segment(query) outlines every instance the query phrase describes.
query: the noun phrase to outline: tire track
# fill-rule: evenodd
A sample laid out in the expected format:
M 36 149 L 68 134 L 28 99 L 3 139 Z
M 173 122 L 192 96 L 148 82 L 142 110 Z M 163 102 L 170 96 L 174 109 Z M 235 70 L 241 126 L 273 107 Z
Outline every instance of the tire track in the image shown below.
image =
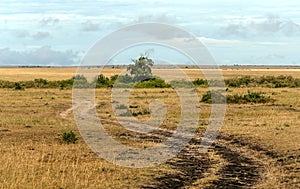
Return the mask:
M 200 154 L 198 149 L 201 143 L 201 136 L 197 136 L 192 139 L 185 149 L 184 149 L 175 157 L 165 163 L 170 166 L 171 170 L 162 176 L 156 178 L 146 185 L 140 187 L 143 189 L 151 189 L 158 188 L 162 189 L 173 188 L 187 188 L 195 183 L 195 182 L 205 178 L 209 173 L 209 169 L 212 167 L 218 167 L 219 169 L 215 175 L 209 175 L 216 177 L 208 183 L 208 186 L 202 187 L 207 189 L 224 188 L 249 188 L 254 186 L 263 179 L 262 174 L 264 170 L 264 165 L 254 156 L 249 156 L 236 148 L 240 146 L 246 147 L 247 149 L 261 153 L 273 158 L 279 157 L 276 153 L 266 150 L 258 145 L 253 145 L 241 138 L 238 138 L 232 135 L 227 136 L 221 134 L 215 144 L 211 146 L 210 150 L 221 158 L 226 162 L 225 165 L 218 165 L 218 162 L 212 160 L 209 154 Z M 172 134 L 172 132 L 161 129 L 159 129 L 147 134 L 125 133 L 115 137 L 121 137 L 129 139 L 133 139 L 139 141 L 150 141 L 158 143 L 162 142 Z M 67 116 L 71 112 L 71 108 L 65 112 Z M 102 119 L 100 120 L 111 122 L 110 120 Z
M 208 155 L 204 155 L 199 153 L 198 146 L 194 146 L 200 142 L 195 139 L 193 139 L 186 148 L 179 153 L 176 157 L 168 161 L 167 164 L 174 170 L 173 173 L 168 173 L 160 177 L 156 178 L 154 182 L 149 185 L 141 187 L 143 189 L 154 189 L 161 188 L 159 189 L 180 188 L 190 185 L 200 178 L 204 178 L 204 174 L 210 167 L 210 160 Z
M 228 162 L 220 171 L 219 173 L 221 177 L 220 179 L 213 181 L 211 186 L 205 188 L 207 189 L 228 188 L 237 188 L 235 189 L 244 188 L 249 188 L 257 183 L 261 178 L 260 174 L 262 171 L 262 164 L 254 159 L 247 157 L 240 153 L 236 152 L 229 147 L 218 143 L 219 144 L 215 144 L 213 148 L 215 152 L 223 158 Z
M 224 166 L 220 165 L 216 161 L 212 161 L 208 154 L 199 154 L 198 149 L 201 142 L 200 138 L 192 140 L 186 148 L 178 154 L 176 158 L 170 160 L 166 163 L 171 166 L 173 173 L 171 174 L 167 173 L 161 177 L 156 178 L 151 184 L 141 187 L 142 189 L 167 188 L 187 188 L 198 180 L 204 179 L 212 166 L 222 166 L 216 174 L 210 176 L 215 176 L 217 179 L 210 181 L 208 186 L 202 187 L 206 189 L 229 188 L 238 188 L 236 189 L 250 188 L 254 186 L 263 179 L 262 174 L 264 171 L 264 164 L 253 156 L 247 157 L 249 156 L 236 149 L 236 144 L 237 140 L 232 136 L 229 137 L 221 135 L 215 144 L 211 146 L 210 151 L 216 154 L 220 157 L 225 160 L 226 164 Z M 248 147 L 248 145 L 245 141 L 242 145 Z M 253 148 L 253 145 L 248 148 Z M 260 151 L 257 148 L 256 151 Z

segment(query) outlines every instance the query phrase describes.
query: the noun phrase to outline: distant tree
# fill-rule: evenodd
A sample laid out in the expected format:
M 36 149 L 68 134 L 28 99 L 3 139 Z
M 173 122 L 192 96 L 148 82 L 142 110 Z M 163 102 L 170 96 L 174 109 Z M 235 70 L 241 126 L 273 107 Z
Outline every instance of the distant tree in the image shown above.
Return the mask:
M 136 82 L 138 82 L 146 80 L 152 77 L 152 71 L 151 69 L 154 63 L 154 61 L 147 56 L 145 55 L 141 55 L 138 59 L 135 60 L 131 60 L 133 61 L 133 64 L 130 64 L 127 68 L 127 69 L 133 77 L 133 80 Z

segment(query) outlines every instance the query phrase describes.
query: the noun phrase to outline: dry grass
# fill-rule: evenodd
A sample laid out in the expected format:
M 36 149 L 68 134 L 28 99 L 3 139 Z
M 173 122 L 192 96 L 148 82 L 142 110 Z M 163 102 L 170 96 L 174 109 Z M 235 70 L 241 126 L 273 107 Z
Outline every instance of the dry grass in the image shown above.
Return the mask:
M 41 78 L 49 80 L 58 80 L 69 79 L 75 75 L 76 75 L 77 69 L 76 67 L 68 67 L 58 68 L 53 67 L 49 68 L 0 68 L 0 80 L 17 81 L 30 80 L 38 78 Z M 300 75 L 300 68 L 292 68 L 288 69 L 286 68 L 266 69 L 268 68 L 261 69 L 263 68 L 256 69 L 244 67 L 230 68 L 221 68 L 222 72 L 224 78 L 230 78 L 238 76 L 244 76 L 248 75 L 253 76 L 271 75 L 275 76 L 282 75 L 290 75 L 299 79 Z M 203 72 L 198 69 L 182 69 L 182 71 L 188 75 L 192 80 L 199 78 L 204 78 Z M 125 67 L 121 67 L 112 69 L 111 67 L 105 67 L 102 71 L 103 74 L 108 77 L 121 73 L 127 69 Z M 153 73 L 157 75 L 167 75 L 175 71 L 171 69 L 153 69 Z M 204 70 L 206 74 L 207 74 L 213 77 L 216 71 L 208 70 Z
M 137 188 L 148 183 L 153 179 L 170 171 L 169 166 L 165 164 L 154 168 L 134 169 L 116 166 L 100 158 L 91 151 L 80 137 L 77 144 L 66 144 L 61 141 L 61 134 L 65 131 L 74 130 L 79 136 L 71 110 L 63 117 L 59 114 L 69 109 L 72 105 L 72 90 L 40 89 L 27 89 L 23 91 L 17 91 L 5 89 L 0 89 L 0 188 Z M 281 155 L 273 159 L 247 147 L 237 147 L 238 151 L 263 161 L 266 171 L 264 180 L 256 187 L 263 188 L 271 188 L 276 185 L 280 188 L 289 188 L 300 182 L 298 172 L 300 167 L 299 159 L 290 157 L 299 157 L 300 153 L 300 89 L 287 89 L 249 88 L 235 89 L 229 88 L 229 94 L 244 93 L 248 90 L 261 91 L 277 100 L 274 104 L 228 104 L 222 133 L 226 135 L 232 135 L 247 139 L 253 143 Z M 152 99 L 158 99 L 165 103 L 168 110 L 167 119 L 163 122 L 162 127 L 170 129 L 175 129 L 179 119 L 180 108 L 177 95 L 173 89 L 135 89 L 131 95 L 129 104 L 133 106 L 132 111 L 141 111 L 149 106 Z M 157 144 L 149 141 L 141 144 L 137 141 L 119 137 L 123 133 L 127 132 L 117 123 L 111 123 L 116 119 L 111 107 L 110 89 L 97 89 L 97 109 L 100 117 L 107 120 L 104 124 L 109 134 L 116 136 L 117 140 L 124 144 L 138 147 L 152 146 Z M 39 77 L 53 80 L 70 78 L 74 73 L 74 68 L 59 69 L 55 68 L 44 69 L 36 68 L 25 69 L 17 68 L 10 68 L 6 71 L 3 67 L 0 71 L 1 79 L 14 80 L 27 80 Z M 207 186 L 214 180 L 219 178 L 218 171 L 227 163 L 221 156 L 211 152 L 210 157 L 214 163 L 204 179 L 200 179 L 193 184 L 191 188 L 197 188 Z M 260 70 L 245 72 L 233 70 L 224 70 L 225 78 L 243 74 L 259 76 L 263 73 L 273 76 L 274 72 Z M 204 129 L 208 122 L 210 105 L 201 104 L 201 118 L 198 126 Z M 299 71 L 289 70 L 278 74 L 294 75 L 299 78 Z M 197 91 L 200 98 L 208 89 L 198 87 Z M 148 119 L 150 115 L 138 115 L 137 119 L 144 121 Z M 193 77 L 197 75 L 195 71 L 185 70 Z M 107 73 L 113 74 L 108 69 Z

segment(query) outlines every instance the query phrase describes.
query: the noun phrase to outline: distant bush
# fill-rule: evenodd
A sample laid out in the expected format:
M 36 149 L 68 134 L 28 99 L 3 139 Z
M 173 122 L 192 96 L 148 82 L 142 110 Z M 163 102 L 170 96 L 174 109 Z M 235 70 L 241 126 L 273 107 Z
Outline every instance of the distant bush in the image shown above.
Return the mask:
M 24 88 L 22 84 L 18 82 L 16 82 L 15 85 L 14 89 L 17 90 L 24 90 Z
M 244 104 L 247 103 L 263 103 L 274 102 L 275 100 L 270 98 L 270 96 L 268 97 L 264 96 L 261 92 L 252 92 L 248 91 L 248 93 L 243 95 L 237 95 L 239 94 L 232 95 L 228 95 L 227 100 L 228 103 Z
M 207 91 L 202 97 L 201 102 L 217 104 L 221 104 L 226 103 L 226 96 L 224 95 L 219 91 Z
M 294 78 L 291 76 L 287 76 L 281 75 L 279 76 L 265 76 L 259 77 L 253 78 L 255 77 L 246 76 L 228 79 L 225 80 L 226 85 L 230 87 L 254 87 L 259 86 L 263 87 L 276 88 L 291 87 L 289 88 L 300 87 L 300 79 L 298 78 Z
M 6 81 L 0 80 L 0 88 L 14 88 L 15 86 L 15 82 Z
M 170 85 L 174 88 L 190 88 L 194 87 L 194 84 L 191 82 L 183 79 L 181 80 L 174 80 L 169 82 Z
M 204 87 L 208 86 L 208 81 L 204 79 L 198 79 L 200 78 L 196 79 L 192 82 L 195 86 L 206 86 Z
M 207 91 L 202 97 L 201 102 L 209 103 L 220 104 L 227 102 L 228 103 L 238 104 L 255 103 L 263 103 L 274 102 L 275 100 L 271 98 L 270 97 L 269 95 L 268 97 L 264 96 L 261 92 L 252 92 L 248 91 L 247 94 L 240 95 L 238 94 L 231 95 L 227 95 L 227 97 L 224 95 L 219 91 Z
M 106 78 L 103 74 L 101 74 L 97 76 L 95 82 L 96 82 L 96 86 L 97 88 L 106 87 L 110 86 L 111 82 L 110 84 L 110 80 L 107 76 Z
M 49 81 L 45 79 L 40 78 L 29 81 L 21 81 L 15 82 L 0 80 L 0 88 L 9 88 L 19 90 L 26 88 L 50 88 L 71 89 L 72 87 L 79 88 L 88 88 L 96 86 L 96 88 L 105 88 L 109 87 L 126 88 L 169 88 L 171 87 L 188 88 L 196 86 L 205 87 L 211 86 L 209 87 L 219 86 L 223 87 L 224 83 L 229 87 L 259 87 L 278 88 L 282 88 L 286 87 L 293 88 L 300 87 L 300 78 L 295 78 L 291 76 L 269 76 L 255 77 L 245 76 L 227 79 L 224 80 L 224 82 L 220 80 L 214 80 L 196 79 L 192 82 L 185 80 L 173 80 L 168 83 L 160 78 L 154 76 L 150 78 L 137 82 L 134 81 L 133 77 L 127 74 L 123 75 L 114 75 L 110 77 L 106 77 L 102 74 L 99 74 L 92 82 L 88 82 L 86 78 L 82 75 L 77 75 L 67 80 Z M 76 82 L 76 86 L 74 86 L 75 80 Z
M 76 135 L 73 131 L 68 131 L 70 132 L 65 132 L 62 134 L 62 138 L 63 142 L 70 143 L 76 143 L 76 142 L 78 139 Z
M 171 87 L 171 85 L 167 83 L 163 80 L 159 78 L 155 77 L 153 78 L 151 78 L 147 80 L 141 81 L 137 83 L 136 83 L 134 87 L 137 88 L 167 88 Z
M 116 81 L 120 83 L 133 83 L 134 81 L 133 77 L 129 76 L 131 75 L 126 74 L 124 75 L 119 75 L 121 76 L 115 75 L 118 76 Z

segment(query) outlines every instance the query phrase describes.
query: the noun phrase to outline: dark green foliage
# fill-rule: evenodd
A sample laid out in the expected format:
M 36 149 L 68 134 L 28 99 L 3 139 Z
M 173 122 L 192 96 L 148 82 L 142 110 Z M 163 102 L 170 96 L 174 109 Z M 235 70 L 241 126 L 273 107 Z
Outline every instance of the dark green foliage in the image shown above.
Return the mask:
M 107 76 L 106 78 L 103 74 L 101 74 L 97 76 L 96 81 L 96 86 L 99 87 L 108 87 L 110 84 L 110 80 Z
M 21 83 L 17 82 L 16 81 L 14 89 L 17 90 L 24 90 L 24 88 Z
M 0 80 L 0 88 L 14 88 L 15 86 L 15 82 L 6 81 Z
M 62 138 L 63 142 L 70 143 L 77 143 L 75 142 L 79 139 L 78 138 L 74 132 L 72 131 L 68 131 L 70 132 L 65 132 L 62 134 Z
M 167 88 L 171 87 L 171 85 L 167 83 L 163 80 L 159 78 L 155 77 L 153 78 L 151 78 L 147 80 L 139 82 L 133 87 L 138 88 Z
M 226 96 L 222 94 L 222 92 L 221 91 L 217 91 L 213 90 L 214 91 L 207 91 L 202 97 L 201 102 L 217 104 L 221 104 L 226 103 Z
M 110 77 L 110 84 L 114 84 L 116 80 L 117 80 L 119 76 L 118 75 L 114 75 Z
M 204 87 L 208 86 L 208 81 L 204 79 L 199 79 L 199 78 L 195 80 L 192 82 L 195 86 L 206 86 Z

